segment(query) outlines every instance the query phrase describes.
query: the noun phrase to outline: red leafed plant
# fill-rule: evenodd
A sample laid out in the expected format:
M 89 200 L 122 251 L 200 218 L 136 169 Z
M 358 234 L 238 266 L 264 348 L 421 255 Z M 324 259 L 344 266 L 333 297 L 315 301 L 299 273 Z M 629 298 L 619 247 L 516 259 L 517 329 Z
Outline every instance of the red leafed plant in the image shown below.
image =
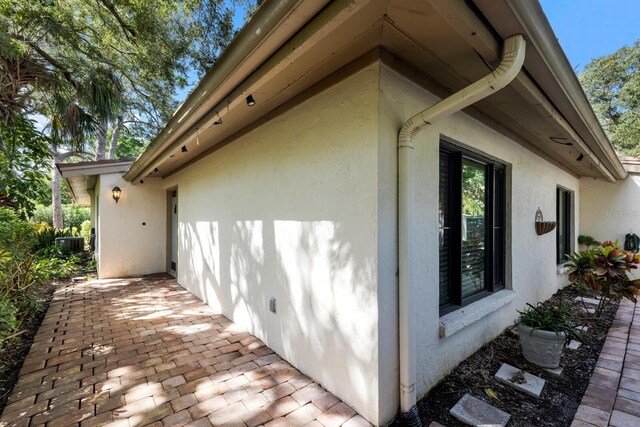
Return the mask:
M 605 308 L 613 301 L 627 298 L 635 303 L 637 300 L 636 295 L 640 294 L 640 279 L 629 279 L 629 272 L 637 267 L 640 262 L 640 255 L 621 249 L 617 241 L 605 241 L 599 246 L 595 246 L 569 256 L 570 262 L 565 265 L 569 268 L 569 282 L 578 286 L 591 290 L 599 299 L 599 303 L 596 309 L 595 316 L 600 317 Z

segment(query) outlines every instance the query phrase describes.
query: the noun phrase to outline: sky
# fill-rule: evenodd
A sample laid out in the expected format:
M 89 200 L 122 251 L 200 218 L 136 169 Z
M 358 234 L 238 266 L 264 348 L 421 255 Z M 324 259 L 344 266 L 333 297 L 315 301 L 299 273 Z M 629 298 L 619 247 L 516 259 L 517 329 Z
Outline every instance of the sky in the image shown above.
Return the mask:
M 560 43 L 575 71 L 580 72 L 592 59 L 610 54 L 622 47 L 631 45 L 640 38 L 640 0 L 539 0 Z

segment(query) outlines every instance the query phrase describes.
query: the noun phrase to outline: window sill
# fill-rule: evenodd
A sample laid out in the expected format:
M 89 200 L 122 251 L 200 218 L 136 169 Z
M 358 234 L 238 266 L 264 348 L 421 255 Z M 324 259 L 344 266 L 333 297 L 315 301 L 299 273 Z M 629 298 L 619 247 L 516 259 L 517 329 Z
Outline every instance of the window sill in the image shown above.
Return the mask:
M 514 291 L 510 290 L 502 290 L 490 296 L 454 311 L 445 315 L 440 318 L 440 322 L 439 331 L 440 337 L 445 338 L 450 336 L 462 329 L 480 320 L 484 317 L 513 301 L 516 296 Z

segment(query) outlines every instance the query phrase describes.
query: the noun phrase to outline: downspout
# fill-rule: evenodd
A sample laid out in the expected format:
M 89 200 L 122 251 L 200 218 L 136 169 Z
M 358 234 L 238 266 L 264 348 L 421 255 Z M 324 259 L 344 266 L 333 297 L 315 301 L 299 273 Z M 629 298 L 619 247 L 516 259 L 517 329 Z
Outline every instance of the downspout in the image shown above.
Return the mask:
M 508 85 L 517 75 L 522 67 L 525 55 L 525 41 L 522 35 L 515 35 L 504 41 L 501 62 L 497 69 L 490 74 L 412 117 L 402 126 L 398 138 L 398 192 L 399 238 L 398 260 L 399 264 L 399 315 L 400 399 L 401 419 L 404 425 L 417 426 L 421 425 L 416 405 L 416 372 L 414 330 L 414 305 L 413 298 L 415 283 L 413 277 L 414 195 L 414 138 L 421 129 L 437 120 L 450 115 L 494 93 Z

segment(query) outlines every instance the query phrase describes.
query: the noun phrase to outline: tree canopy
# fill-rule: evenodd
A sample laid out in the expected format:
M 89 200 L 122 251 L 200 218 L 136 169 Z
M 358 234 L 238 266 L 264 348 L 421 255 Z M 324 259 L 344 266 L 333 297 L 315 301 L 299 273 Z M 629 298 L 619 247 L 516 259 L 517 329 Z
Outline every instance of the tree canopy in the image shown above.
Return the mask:
M 55 163 L 74 153 L 82 154 L 92 146 L 90 140 L 96 140 L 96 159 L 118 156 L 117 143 L 125 140 L 126 146 L 120 152 L 130 154 L 139 152 L 141 142 L 146 141 L 162 127 L 177 105 L 174 94 L 191 80 L 198 79 L 209 69 L 235 34 L 233 23 L 234 10 L 231 5 L 243 4 L 250 9 L 259 2 L 250 0 L 78 0 L 0 0 L 0 156 L 0 163 L 9 156 L 7 139 L 14 145 L 23 141 L 27 131 L 40 133 L 30 118 L 39 115 L 46 118 L 48 125 L 41 133 L 39 141 L 49 143 L 48 151 L 23 150 L 33 165 L 40 165 L 51 157 Z M 16 169 L 15 163 L 5 170 L 13 176 L 0 175 L 0 195 L 15 194 L 18 189 L 12 187 L 26 171 Z M 56 202 L 55 188 L 60 183 L 54 168 L 52 180 Z M 107 148 L 108 135 L 111 142 L 111 150 Z
M 579 77 L 586 93 L 602 125 L 619 154 L 631 156 L 640 156 L 640 40 L 630 47 L 624 47 L 609 55 L 594 59 L 586 67 Z

